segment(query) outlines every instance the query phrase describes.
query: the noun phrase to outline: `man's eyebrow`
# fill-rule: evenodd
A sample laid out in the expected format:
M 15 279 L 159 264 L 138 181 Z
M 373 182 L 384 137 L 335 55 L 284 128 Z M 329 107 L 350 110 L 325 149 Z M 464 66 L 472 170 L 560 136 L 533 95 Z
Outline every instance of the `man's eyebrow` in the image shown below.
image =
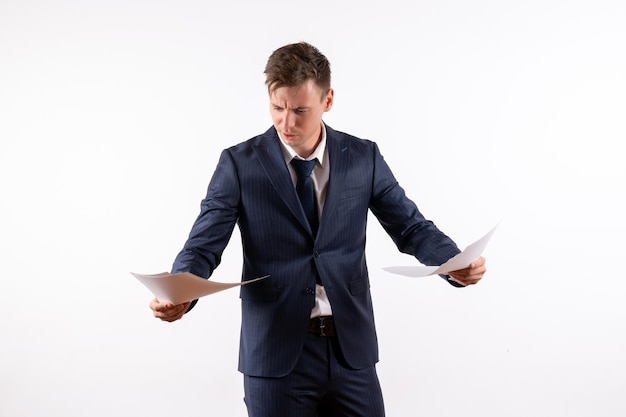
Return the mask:
M 309 106 L 299 106 L 294 108 L 293 107 L 292 111 L 299 111 L 311 109 L 310 108 Z M 282 105 L 274 103 L 271 103 L 271 104 L 274 108 L 278 108 L 282 109 L 284 108 Z

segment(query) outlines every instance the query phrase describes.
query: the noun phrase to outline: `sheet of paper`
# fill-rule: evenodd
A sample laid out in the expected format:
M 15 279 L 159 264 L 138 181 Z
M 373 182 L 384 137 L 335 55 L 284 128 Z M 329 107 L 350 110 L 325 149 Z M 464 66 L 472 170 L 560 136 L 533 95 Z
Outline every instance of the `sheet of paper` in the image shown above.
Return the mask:
M 188 272 L 182 273 L 171 274 L 167 272 L 156 274 L 139 274 L 131 272 L 131 274 L 147 287 L 159 301 L 166 302 L 170 302 L 176 305 L 231 288 L 252 283 L 270 277 L 268 275 L 245 281 L 233 283 L 222 283 L 204 279 Z
M 473 261 L 480 257 L 486 246 L 496 229 L 497 225 L 481 238 L 468 246 L 463 251 L 439 266 L 394 266 L 382 268 L 388 272 L 411 277 L 423 277 L 438 274 L 443 274 L 460 269 L 466 268 Z

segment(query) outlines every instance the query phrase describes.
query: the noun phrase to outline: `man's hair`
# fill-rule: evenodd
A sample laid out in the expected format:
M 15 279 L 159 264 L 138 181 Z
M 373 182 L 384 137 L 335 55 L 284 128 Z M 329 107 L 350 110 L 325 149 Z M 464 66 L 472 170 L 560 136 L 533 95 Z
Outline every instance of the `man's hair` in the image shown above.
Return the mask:
M 322 91 L 322 97 L 331 89 L 331 75 L 330 64 L 326 57 L 315 47 L 305 42 L 300 42 L 286 45 L 274 51 L 270 56 L 265 67 L 266 85 L 270 94 L 278 88 L 283 87 L 292 87 L 300 85 L 311 78 Z

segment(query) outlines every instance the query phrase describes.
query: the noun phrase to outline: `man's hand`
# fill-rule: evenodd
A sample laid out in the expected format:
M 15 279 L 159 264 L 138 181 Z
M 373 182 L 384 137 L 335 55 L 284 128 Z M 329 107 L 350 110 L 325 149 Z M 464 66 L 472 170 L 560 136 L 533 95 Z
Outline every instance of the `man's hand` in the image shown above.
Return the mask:
M 448 273 L 453 279 L 464 286 L 476 284 L 483 276 L 486 271 L 485 262 L 485 258 L 481 256 L 481 257 L 474 261 L 466 268 L 454 271 Z
M 151 301 L 150 306 L 154 313 L 154 317 L 158 318 L 163 321 L 172 322 L 181 319 L 189 307 L 191 302 L 186 302 L 182 304 L 176 305 L 169 303 L 165 303 L 159 302 L 156 298 Z

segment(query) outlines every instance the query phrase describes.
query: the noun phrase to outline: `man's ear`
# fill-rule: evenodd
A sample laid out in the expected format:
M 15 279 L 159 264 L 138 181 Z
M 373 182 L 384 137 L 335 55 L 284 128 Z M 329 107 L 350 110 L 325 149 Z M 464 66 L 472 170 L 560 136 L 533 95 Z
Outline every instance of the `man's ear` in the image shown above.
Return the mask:
M 334 91 L 331 87 L 327 93 L 323 100 L 325 103 L 324 110 L 325 112 L 329 111 L 332 107 L 334 100 Z

